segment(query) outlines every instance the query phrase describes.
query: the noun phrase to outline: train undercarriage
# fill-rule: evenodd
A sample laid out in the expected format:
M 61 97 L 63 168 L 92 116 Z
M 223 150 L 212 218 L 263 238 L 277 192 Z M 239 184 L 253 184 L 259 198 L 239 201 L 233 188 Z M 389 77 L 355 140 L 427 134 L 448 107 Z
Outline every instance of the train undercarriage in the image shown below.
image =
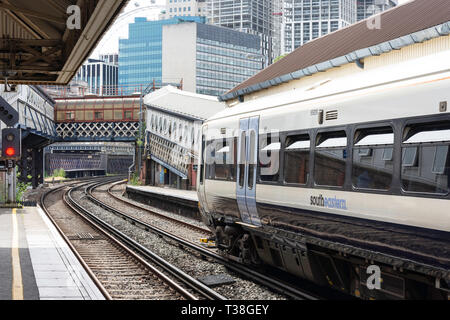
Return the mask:
M 237 222 L 229 222 L 225 216 L 215 216 L 208 219 L 209 224 L 215 235 L 216 244 L 223 255 L 230 259 L 246 264 L 258 266 L 269 265 L 302 279 L 306 279 L 320 286 L 330 287 L 343 293 L 367 300 L 417 299 L 448 300 L 450 296 L 448 270 L 435 270 L 428 266 L 417 265 L 413 262 L 381 253 L 355 247 L 347 244 L 331 243 L 327 240 L 290 232 L 267 226 L 257 228 Z

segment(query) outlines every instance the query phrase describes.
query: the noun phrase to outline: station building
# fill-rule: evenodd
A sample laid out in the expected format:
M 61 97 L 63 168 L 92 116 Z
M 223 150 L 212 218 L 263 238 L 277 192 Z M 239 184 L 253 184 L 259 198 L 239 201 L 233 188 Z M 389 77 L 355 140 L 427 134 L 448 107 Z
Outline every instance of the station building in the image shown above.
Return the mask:
M 141 174 L 141 180 L 148 184 L 156 186 L 169 186 L 180 189 L 195 190 L 197 169 L 199 143 L 201 143 L 201 126 L 206 119 L 225 108 L 225 104 L 218 101 L 216 97 L 198 94 L 180 90 L 171 86 L 167 86 L 143 97 L 147 112 L 146 119 L 145 160 Z

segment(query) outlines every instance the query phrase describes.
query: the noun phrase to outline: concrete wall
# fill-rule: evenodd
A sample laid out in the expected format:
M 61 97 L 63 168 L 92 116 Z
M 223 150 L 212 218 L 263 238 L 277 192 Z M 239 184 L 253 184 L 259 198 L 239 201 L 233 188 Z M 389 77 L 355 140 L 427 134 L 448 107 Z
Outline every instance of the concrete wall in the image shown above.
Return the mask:
M 162 77 L 163 81 L 175 82 L 173 81 L 183 79 L 183 90 L 196 93 L 196 23 L 186 23 L 163 26 L 162 62 Z

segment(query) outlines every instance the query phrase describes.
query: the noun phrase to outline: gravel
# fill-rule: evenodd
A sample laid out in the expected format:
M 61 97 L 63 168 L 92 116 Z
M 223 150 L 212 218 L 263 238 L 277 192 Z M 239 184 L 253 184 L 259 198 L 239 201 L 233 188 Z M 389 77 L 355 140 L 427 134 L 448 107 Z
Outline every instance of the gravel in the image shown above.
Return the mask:
M 210 275 L 228 274 L 236 281 L 231 284 L 219 286 L 213 289 L 229 299 L 240 300 L 285 300 L 287 297 L 273 292 L 266 288 L 250 281 L 242 278 L 231 272 L 218 263 L 211 261 L 201 259 L 199 255 L 188 250 L 179 248 L 177 244 L 171 242 L 152 233 L 141 229 L 105 210 L 95 205 L 84 197 L 83 191 L 76 191 L 72 193 L 77 202 L 81 197 L 80 204 L 92 213 L 101 219 L 120 230 L 127 235 L 167 261 L 174 265 L 193 277 L 198 278 Z M 180 229 L 177 235 L 184 238 L 193 236 L 189 234 L 183 234 Z M 193 231 L 185 231 L 188 233 Z

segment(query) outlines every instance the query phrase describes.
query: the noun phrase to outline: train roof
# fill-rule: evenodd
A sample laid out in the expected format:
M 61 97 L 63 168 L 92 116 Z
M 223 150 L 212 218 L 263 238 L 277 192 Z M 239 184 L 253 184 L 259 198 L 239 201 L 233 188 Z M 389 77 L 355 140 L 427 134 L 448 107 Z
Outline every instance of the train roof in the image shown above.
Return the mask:
M 282 59 L 263 70 L 226 93 L 220 96 L 220 100 L 225 101 L 244 95 L 297 79 L 349 63 L 356 62 L 363 58 L 388 52 L 413 44 L 441 36 L 450 34 L 450 8 L 448 0 L 416 0 L 381 13 L 379 17 L 381 28 L 368 28 L 372 17 L 314 40 L 300 47 Z

